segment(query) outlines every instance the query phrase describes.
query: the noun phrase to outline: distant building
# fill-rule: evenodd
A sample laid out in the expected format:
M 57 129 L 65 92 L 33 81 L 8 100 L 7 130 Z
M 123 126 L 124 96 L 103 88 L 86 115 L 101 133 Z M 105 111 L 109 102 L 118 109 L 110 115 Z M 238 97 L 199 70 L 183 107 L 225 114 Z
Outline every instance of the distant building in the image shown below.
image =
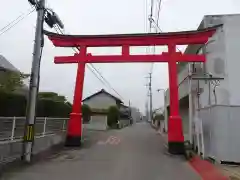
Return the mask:
M 0 55 L 0 81 L 3 77 L 4 78 L 5 73 L 9 71 L 10 72 L 15 72 L 20 73 L 20 71 L 7 60 L 4 56 Z M 27 95 L 28 93 L 28 88 L 25 84 L 23 87 L 17 89 L 15 92 L 17 94 Z
M 132 107 L 131 108 L 131 116 L 134 124 L 135 123 L 142 121 L 142 115 L 138 108 Z
M 124 125 L 129 124 L 130 117 L 128 116 L 130 115 L 128 106 L 125 106 L 122 101 L 117 97 L 109 93 L 103 89 L 93 94 L 92 95 L 85 98 L 82 102 L 87 105 L 91 108 L 92 114 L 90 122 L 87 126 L 92 129 L 102 130 L 106 130 L 108 128 L 107 123 L 107 114 L 109 107 L 114 106 L 118 107 L 120 111 L 120 119 L 123 124 Z

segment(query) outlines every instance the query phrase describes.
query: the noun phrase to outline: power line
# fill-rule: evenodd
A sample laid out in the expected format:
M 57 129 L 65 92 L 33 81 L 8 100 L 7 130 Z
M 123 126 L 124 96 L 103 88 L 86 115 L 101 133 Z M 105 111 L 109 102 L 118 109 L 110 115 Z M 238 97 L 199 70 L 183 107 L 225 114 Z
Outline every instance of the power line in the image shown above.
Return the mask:
M 161 8 L 162 0 L 159 0 L 158 6 L 159 4 L 158 8 L 157 17 L 157 27 L 159 23 L 160 14 Z
M 157 24 L 154 19 L 150 20 L 155 24 L 156 27 L 159 32 L 163 32 Z M 177 46 L 176 48 L 180 53 L 181 51 Z
M 23 16 L 27 14 L 25 13 L 20 14 L 17 18 L 16 18 L 10 22 L 2 28 L 1 27 L 0 31 L 2 31 L 12 24 L 13 23 Z M 28 12 L 32 10 L 34 8 L 32 8 L 28 10 Z
M 89 63 L 88 65 L 87 63 L 87 67 L 95 76 L 102 84 L 108 87 L 116 93 L 120 98 L 124 99 L 111 85 L 109 82 L 102 74 L 93 64 Z M 60 34 L 65 34 L 58 26 L 54 26 L 55 30 L 59 33 L 60 31 Z M 79 48 L 76 47 L 76 50 L 75 48 L 71 48 L 75 51 L 73 52 L 79 53 Z M 95 71 L 92 70 L 94 69 Z M 100 76 L 101 78 L 98 77 Z
M 156 25 L 158 28 L 158 26 L 160 15 L 162 1 L 163 0 L 159 0 L 158 3 L 157 17 L 157 21 Z M 154 21 L 152 20 L 154 20 L 152 16 L 153 14 L 152 9 L 154 8 L 152 7 L 153 5 L 152 3 L 151 9 L 151 13 L 149 18 L 150 26 L 150 31 L 151 33 L 152 24 Z M 153 71 L 154 63 L 151 63 L 151 65 L 150 72 L 153 73 Z M 157 47 L 153 46 L 153 54 L 155 54 L 156 48 Z M 157 30 L 155 26 L 155 31 L 157 34 Z
M 123 99 L 123 97 L 113 88 L 109 82 L 110 81 L 106 81 L 108 80 L 104 77 L 103 76 L 99 71 L 97 68 L 96 70 L 96 68 L 93 64 L 89 64 L 101 77 L 106 83 L 107 85 L 108 83 L 108 85 L 117 95 Z
M 151 3 L 150 14 L 149 18 L 152 18 L 153 14 L 153 12 L 154 0 L 151 0 Z M 152 24 L 150 21 L 150 31 L 151 33 Z
M 31 8 L 29 12 L 26 14 L 24 13 L 19 16 L 15 19 L 9 23 L 4 27 L 0 30 L 1 34 L 0 32 L 0 36 L 2 35 L 14 27 L 20 22 L 24 19 L 29 15 L 35 11 L 35 8 Z

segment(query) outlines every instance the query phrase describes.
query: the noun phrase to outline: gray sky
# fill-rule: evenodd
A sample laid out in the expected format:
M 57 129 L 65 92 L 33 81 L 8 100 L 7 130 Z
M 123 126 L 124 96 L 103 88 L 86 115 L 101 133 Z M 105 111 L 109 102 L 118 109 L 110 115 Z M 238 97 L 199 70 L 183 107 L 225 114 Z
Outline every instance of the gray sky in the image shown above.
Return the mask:
M 47 6 L 54 9 L 64 22 L 67 33 L 76 34 L 98 34 L 121 33 L 142 33 L 148 31 L 148 25 L 147 18 L 149 14 L 150 4 L 150 0 L 78 0 L 47 0 Z M 163 31 L 176 31 L 196 29 L 204 15 L 215 14 L 236 13 L 240 12 L 240 0 L 162 0 L 162 7 L 159 24 Z M 134 105 L 144 111 L 147 90 L 144 86 L 147 82 L 145 78 L 150 69 L 150 64 L 95 64 L 95 66 L 111 84 L 123 97 L 126 104 L 130 99 Z M 65 65 L 55 65 L 53 62 L 54 55 L 70 55 L 74 53 L 71 49 L 55 48 L 46 38 L 42 61 L 40 91 L 53 91 L 66 96 L 72 102 L 76 71 L 77 64 Z M 34 30 L 36 18 L 36 11 L 9 31 L 0 36 L 0 53 L 8 59 L 12 64 L 25 73 L 29 73 L 31 68 L 33 39 L 34 39 Z M 10 1 L 2 0 L 1 5 L 0 29 L 17 17 L 23 12 L 27 12 L 31 7 L 26 0 L 14 0 Z M 157 88 L 168 88 L 168 75 L 167 64 L 154 64 L 153 77 L 153 85 L 154 107 L 158 107 L 163 104 L 163 94 L 155 92 Z M 84 88 L 84 97 L 85 97 L 103 88 L 114 94 L 112 90 L 103 85 L 88 69 L 86 72 Z M 90 49 L 89 51 L 95 53 L 117 53 L 118 49 Z M 135 52 L 145 52 L 145 49 L 135 49 Z

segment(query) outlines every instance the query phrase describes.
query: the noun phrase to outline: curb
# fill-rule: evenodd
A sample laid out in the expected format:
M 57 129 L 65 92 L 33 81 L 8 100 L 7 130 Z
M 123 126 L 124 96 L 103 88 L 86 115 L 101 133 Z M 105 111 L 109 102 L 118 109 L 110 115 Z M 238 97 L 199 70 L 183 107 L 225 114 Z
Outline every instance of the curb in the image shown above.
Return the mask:
M 224 175 L 221 171 L 212 164 L 209 162 L 200 158 L 199 156 L 194 156 L 190 161 L 189 159 L 189 163 L 194 170 L 200 175 L 203 180 L 230 180 L 229 178 Z
M 198 173 L 203 180 L 230 180 L 230 178 L 226 176 L 216 167 L 213 164 L 206 160 L 201 159 L 201 158 L 192 151 L 187 148 L 186 147 L 186 152 L 185 157 L 187 160 L 190 166 Z M 167 134 L 161 133 L 162 132 L 158 132 L 156 133 L 162 136 L 165 143 L 167 143 Z

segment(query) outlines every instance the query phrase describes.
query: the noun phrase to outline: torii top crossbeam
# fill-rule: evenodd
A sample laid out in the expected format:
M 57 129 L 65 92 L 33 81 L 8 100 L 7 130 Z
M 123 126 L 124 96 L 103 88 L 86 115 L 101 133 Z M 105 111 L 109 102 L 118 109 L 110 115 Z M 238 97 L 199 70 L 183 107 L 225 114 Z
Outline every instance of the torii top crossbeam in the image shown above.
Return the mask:
M 207 42 L 209 37 L 216 31 L 217 25 L 215 27 L 204 29 L 197 31 L 186 31 L 180 32 L 162 33 L 128 34 L 100 35 L 62 35 L 45 31 L 45 33 L 53 43 L 57 47 L 80 47 L 82 54 L 76 54 L 73 56 L 67 56 L 55 57 L 55 63 L 76 63 L 80 62 L 91 63 L 116 63 L 139 62 L 169 62 L 169 57 L 170 53 L 155 54 L 135 55 L 130 55 L 130 46 L 137 46 L 170 45 L 177 46 L 175 45 L 198 44 L 203 44 Z M 122 55 L 95 55 L 87 54 L 86 48 L 89 47 L 110 47 L 110 46 L 114 47 L 118 46 L 122 46 Z M 175 52 L 175 58 L 176 62 L 205 62 L 205 55 L 184 55 L 180 52 Z
M 184 31 L 180 32 L 160 33 L 153 33 L 131 34 L 121 34 L 99 35 L 62 35 L 45 31 L 45 33 L 50 39 L 56 47 L 74 47 L 78 46 L 79 47 L 83 46 L 90 47 L 96 47 L 119 46 L 125 45 L 134 46 L 147 46 L 162 45 L 166 45 L 170 43 L 173 43 L 177 45 L 194 44 L 202 44 L 207 42 L 209 37 L 215 32 L 218 26 L 213 27 L 196 31 Z

